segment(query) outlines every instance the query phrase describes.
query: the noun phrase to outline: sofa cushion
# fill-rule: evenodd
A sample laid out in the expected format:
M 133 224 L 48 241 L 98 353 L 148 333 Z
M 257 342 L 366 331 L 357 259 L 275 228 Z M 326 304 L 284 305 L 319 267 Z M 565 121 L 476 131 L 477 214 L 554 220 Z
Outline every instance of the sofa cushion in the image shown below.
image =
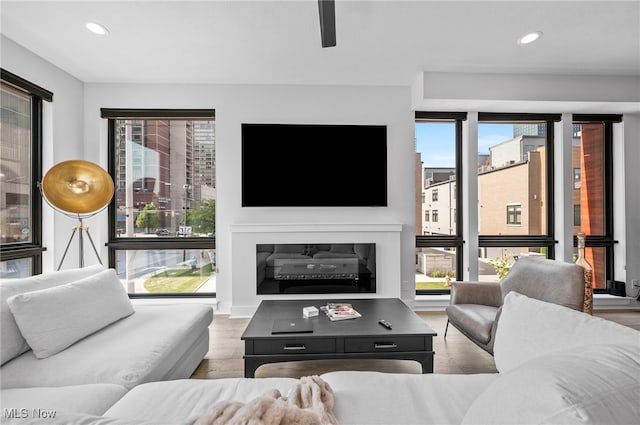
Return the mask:
M 510 292 L 506 297 L 498 323 L 495 337 L 494 358 L 497 370 L 502 373 L 513 369 L 530 359 L 549 353 L 556 352 L 576 347 L 598 344 L 634 344 L 640 352 L 640 332 L 631 328 L 558 305 L 530 298 L 515 292 Z
M 2 366 L 1 382 L 3 388 L 46 386 L 62 386 L 92 383 L 112 383 L 131 388 L 142 383 L 176 376 L 175 368 L 193 348 L 196 341 L 208 342 L 208 327 L 214 317 L 211 306 L 196 304 L 172 305 L 136 306 L 135 313 L 104 328 L 53 356 L 43 359 L 37 359 L 31 351 L 25 353 Z
M 534 358 L 514 369 L 499 375 L 473 403 L 465 414 L 462 424 L 593 424 L 626 425 L 637 422 L 640 415 L 640 404 L 637 399 L 640 392 L 640 363 L 637 346 L 607 344 L 583 346 Z
M 482 391 L 493 381 L 498 378 L 497 374 L 451 375 L 437 374 L 409 374 L 370 372 L 342 371 L 326 373 L 321 376 L 334 390 L 334 413 L 341 425 L 438 424 L 459 424 L 468 408 Z
M 29 346 L 20 332 L 10 309 L 6 302 L 7 298 L 25 292 L 49 288 L 74 281 L 84 277 L 93 275 L 106 268 L 99 264 L 84 268 L 70 269 L 37 275 L 26 278 L 10 279 L 2 279 L 0 282 L 0 333 L 1 337 L 0 350 L 0 364 L 3 364 L 9 360 L 29 350 Z
M 61 351 L 81 339 L 124 317 L 131 315 L 134 311 L 127 294 L 113 269 L 106 269 L 94 275 L 66 284 L 46 289 L 19 294 L 6 299 L 22 334 L 33 351 L 35 356 L 40 359 L 48 357 Z
M 245 403 L 263 395 L 272 389 L 276 389 L 286 396 L 291 389 L 298 383 L 298 379 L 288 378 L 264 378 L 256 379 L 234 378 L 224 378 L 212 380 L 204 380 L 192 379 L 147 383 L 134 388 L 106 412 L 105 416 L 130 420 L 143 420 L 176 423 L 190 423 L 206 413 L 219 401 L 236 401 Z
M 117 401 L 127 393 L 127 389 L 119 385 L 113 384 L 89 384 L 59 387 L 41 387 L 1 389 L 2 409 L 27 409 L 28 413 L 35 409 L 43 409 L 49 411 L 61 411 L 75 412 L 96 415 L 101 415 Z

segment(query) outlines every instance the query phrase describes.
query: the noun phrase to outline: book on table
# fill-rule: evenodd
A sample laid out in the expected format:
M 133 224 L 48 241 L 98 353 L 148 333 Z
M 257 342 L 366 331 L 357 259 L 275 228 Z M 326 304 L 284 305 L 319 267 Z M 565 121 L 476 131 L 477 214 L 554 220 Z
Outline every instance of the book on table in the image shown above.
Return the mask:
M 361 314 L 354 309 L 351 304 L 347 303 L 329 303 L 325 306 L 321 307 L 321 308 L 329 318 L 330 320 L 335 321 L 350 319 L 353 319 L 361 317 Z

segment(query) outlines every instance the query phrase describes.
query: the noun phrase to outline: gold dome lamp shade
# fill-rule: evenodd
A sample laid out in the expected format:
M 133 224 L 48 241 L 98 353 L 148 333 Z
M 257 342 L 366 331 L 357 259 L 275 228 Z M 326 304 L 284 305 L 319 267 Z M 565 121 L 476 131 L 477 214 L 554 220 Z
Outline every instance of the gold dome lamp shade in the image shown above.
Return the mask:
M 44 176 L 40 186 L 44 199 L 55 209 L 67 215 L 77 217 L 80 224 L 74 228 L 57 270 L 60 270 L 72 241 L 77 231 L 79 238 L 79 267 L 84 267 L 84 257 L 83 232 L 87 235 L 100 264 L 102 264 L 100 257 L 87 227 L 83 223 L 83 219 L 96 214 L 105 208 L 111 200 L 114 194 L 114 184 L 110 175 L 99 166 L 91 162 L 82 160 L 68 160 L 60 163 L 51 168 Z
M 82 160 L 68 160 L 60 163 L 51 168 L 45 175 L 41 185 L 43 194 L 48 202 L 55 208 L 63 212 L 75 215 L 92 215 L 102 210 L 107 206 L 114 194 L 114 184 L 110 175 L 103 169 L 94 163 Z

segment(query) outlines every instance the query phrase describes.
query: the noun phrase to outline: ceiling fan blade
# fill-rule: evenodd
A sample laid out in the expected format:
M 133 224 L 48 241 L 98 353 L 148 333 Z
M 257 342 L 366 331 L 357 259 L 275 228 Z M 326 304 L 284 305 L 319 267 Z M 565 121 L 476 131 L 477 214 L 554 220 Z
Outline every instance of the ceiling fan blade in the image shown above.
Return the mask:
M 320 24 L 322 46 L 323 48 L 336 46 L 335 10 L 335 0 L 318 0 Z

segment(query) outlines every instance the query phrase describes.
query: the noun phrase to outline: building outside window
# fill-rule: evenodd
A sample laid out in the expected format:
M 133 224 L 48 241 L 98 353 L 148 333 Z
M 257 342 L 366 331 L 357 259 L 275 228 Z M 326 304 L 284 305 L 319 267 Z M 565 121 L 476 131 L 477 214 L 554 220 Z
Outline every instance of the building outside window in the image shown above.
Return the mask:
M 537 256 L 553 258 L 555 245 L 553 234 L 553 188 L 549 176 L 553 174 L 553 153 L 554 123 L 560 119 L 559 115 L 479 113 L 478 118 L 478 179 L 478 227 L 479 265 L 478 276 L 481 281 L 497 281 L 496 268 L 491 264 L 496 261 L 504 261 L 511 263 L 521 256 Z
M 461 222 L 457 212 L 461 205 L 461 190 L 457 187 L 460 175 L 462 136 L 462 123 L 466 118 L 466 113 L 415 112 L 416 152 L 419 158 L 415 174 L 423 177 L 417 181 L 416 189 L 422 194 L 415 199 L 423 199 L 422 205 L 416 206 L 424 212 L 419 216 L 425 218 L 424 222 L 416 222 L 416 290 L 418 294 L 448 293 L 447 277 L 453 280 L 462 274 L 463 257 L 462 252 L 462 229 L 456 224 Z
M 216 206 L 215 149 L 214 110 L 137 110 L 103 109 L 101 115 L 109 121 L 110 171 L 114 178 L 116 193 L 109 209 L 109 265 L 114 268 L 131 296 L 179 295 L 184 296 L 210 296 L 216 292 L 215 210 Z
M 42 272 L 42 253 L 45 249 L 42 245 L 42 199 L 37 186 L 42 179 L 42 129 L 43 101 L 53 101 L 52 93 L 27 81 L 16 75 L 2 69 L 0 94 L 1 104 L 0 182 L 0 208 L 1 246 L 0 277 L 4 278 L 25 277 Z
M 520 256 L 536 256 L 555 258 L 554 216 L 558 214 L 571 214 L 574 222 L 574 235 L 581 230 L 587 234 L 587 260 L 594 266 L 594 287 L 596 291 L 605 291 L 608 281 L 614 280 L 613 194 L 612 151 L 613 126 L 623 120 L 619 115 L 575 115 L 572 127 L 572 181 L 568 182 L 573 189 L 573 205 L 566 210 L 558 210 L 553 203 L 554 174 L 553 159 L 554 127 L 560 116 L 556 114 L 511 114 L 479 113 L 477 130 L 478 138 L 477 178 L 478 184 L 478 280 L 494 281 L 498 279 L 493 262 L 498 261 L 514 262 Z M 416 113 L 417 150 L 421 147 L 423 181 L 422 190 L 426 200 L 422 206 L 424 212 L 429 211 L 431 220 L 420 223 L 416 228 L 422 230 L 416 240 L 417 262 L 417 283 L 422 279 L 421 271 L 429 280 L 434 276 L 427 265 L 436 263 L 450 248 L 442 248 L 445 235 L 455 235 L 459 229 L 454 218 L 449 226 L 442 223 L 446 217 L 455 216 L 460 219 L 455 212 L 464 198 L 464 188 L 457 187 L 460 170 L 459 165 L 446 169 L 454 163 L 440 162 L 427 163 L 424 159 L 442 157 L 442 147 L 453 146 L 454 132 L 452 123 L 447 138 L 442 136 L 442 128 L 446 128 L 442 113 Z M 463 256 L 459 248 L 456 254 L 458 260 Z

